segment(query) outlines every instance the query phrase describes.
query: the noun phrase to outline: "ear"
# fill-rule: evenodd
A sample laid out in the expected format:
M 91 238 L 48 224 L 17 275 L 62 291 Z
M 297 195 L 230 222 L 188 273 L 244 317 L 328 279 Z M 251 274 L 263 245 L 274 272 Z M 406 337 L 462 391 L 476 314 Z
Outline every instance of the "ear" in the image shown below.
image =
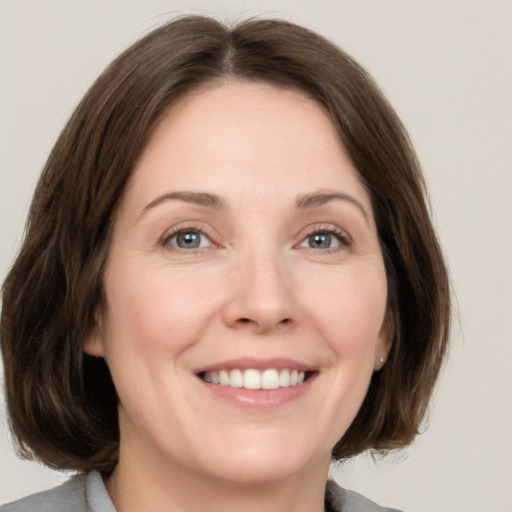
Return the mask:
M 391 349 L 395 331 L 393 319 L 389 313 L 387 313 L 384 320 L 379 333 L 375 351 L 374 370 L 375 371 L 382 369 L 386 362 Z
M 105 353 L 104 344 L 104 327 L 101 313 L 96 312 L 94 316 L 94 324 L 88 337 L 84 342 L 82 347 L 84 352 L 88 355 L 95 357 L 104 357 Z

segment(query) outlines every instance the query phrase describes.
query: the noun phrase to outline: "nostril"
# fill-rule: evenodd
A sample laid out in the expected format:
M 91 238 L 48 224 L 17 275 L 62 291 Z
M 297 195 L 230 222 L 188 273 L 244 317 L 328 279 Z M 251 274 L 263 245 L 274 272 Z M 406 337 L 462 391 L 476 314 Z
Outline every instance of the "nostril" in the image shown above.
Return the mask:
M 266 330 L 277 327 L 281 327 L 290 326 L 294 321 L 290 318 L 284 318 L 279 320 L 275 323 L 269 319 L 268 320 L 259 321 L 256 319 L 252 319 L 249 317 L 239 317 L 236 321 L 234 325 L 238 325 L 240 327 L 253 325 L 258 331 L 262 330 Z

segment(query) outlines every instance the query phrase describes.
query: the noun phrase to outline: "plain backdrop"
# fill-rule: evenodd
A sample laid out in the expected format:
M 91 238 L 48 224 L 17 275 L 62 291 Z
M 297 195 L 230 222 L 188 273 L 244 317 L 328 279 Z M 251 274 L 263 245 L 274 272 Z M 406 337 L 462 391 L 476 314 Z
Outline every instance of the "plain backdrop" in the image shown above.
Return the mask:
M 176 15 L 186 13 L 211 13 L 226 21 L 256 15 L 281 17 L 306 25 L 332 39 L 350 53 L 374 75 L 408 127 L 420 157 L 430 187 L 434 217 L 451 270 L 456 306 L 451 355 L 436 392 L 424 434 L 405 452 L 375 462 L 363 455 L 332 472 L 343 486 L 355 489 L 384 505 L 417 512 L 512 511 L 512 327 L 512 200 L 512 1 L 407 1 L 249 0 L 245 1 L 115 0 L 0 0 L 0 276 L 4 276 L 16 253 L 23 231 L 24 221 L 35 182 L 52 145 L 77 102 L 97 75 L 121 50 L 154 27 Z M 6 415 L 0 395 L 0 504 L 53 486 L 68 477 L 16 458 L 8 432 Z

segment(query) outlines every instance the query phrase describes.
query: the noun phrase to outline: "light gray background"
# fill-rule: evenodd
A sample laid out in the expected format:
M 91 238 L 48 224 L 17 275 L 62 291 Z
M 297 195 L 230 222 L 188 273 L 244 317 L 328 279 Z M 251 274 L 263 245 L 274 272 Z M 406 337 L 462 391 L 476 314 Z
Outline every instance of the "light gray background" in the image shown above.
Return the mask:
M 188 12 L 211 12 L 225 19 L 261 14 L 282 17 L 307 25 L 334 40 L 370 70 L 389 96 L 412 135 L 430 185 L 435 219 L 450 264 L 457 304 L 452 353 L 436 393 L 427 430 L 408 451 L 376 463 L 363 455 L 334 474 L 344 486 L 356 489 L 383 504 L 412 511 L 512 511 L 512 385 L 512 271 L 512 209 L 510 197 L 512 188 L 512 1 L 483 0 L 443 1 L 214 0 L 208 1 L 140 0 L 136 1 L 0 0 L 0 275 L 4 275 L 18 247 L 32 190 L 49 150 L 76 103 L 105 65 L 122 49 L 155 26 L 177 14 Z M 0 410 L 0 504 L 54 485 L 66 478 L 33 463 L 19 461 L 12 451 L 4 408 Z

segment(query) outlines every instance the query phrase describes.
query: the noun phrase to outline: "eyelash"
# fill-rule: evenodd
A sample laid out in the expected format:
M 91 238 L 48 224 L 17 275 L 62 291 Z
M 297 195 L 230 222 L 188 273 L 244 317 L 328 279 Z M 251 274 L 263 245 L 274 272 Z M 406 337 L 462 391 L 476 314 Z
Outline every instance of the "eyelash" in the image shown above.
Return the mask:
M 216 245 L 213 241 L 211 236 L 203 230 L 193 225 L 188 226 L 181 226 L 177 227 L 170 232 L 167 232 L 162 238 L 159 244 L 165 247 L 170 246 L 175 250 L 188 252 L 186 254 L 194 253 L 204 248 L 202 247 L 185 249 L 169 244 L 170 240 L 179 235 L 179 234 L 192 233 L 197 233 L 206 237 L 209 241 L 211 245 Z
M 326 225 L 324 226 L 316 226 L 310 229 L 301 241 L 301 245 L 304 242 L 310 237 L 317 234 L 327 234 L 332 236 L 339 242 L 342 247 L 336 247 L 324 249 L 310 248 L 312 250 L 328 254 L 336 252 L 344 248 L 350 248 L 353 242 L 351 238 L 347 232 L 338 227 L 334 227 L 331 225 Z
M 328 254 L 336 252 L 344 248 L 349 248 L 352 244 L 352 239 L 345 231 L 338 227 L 334 227 L 330 224 L 325 226 L 315 226 L 309 230 L 299 243 L 299 246 L 306 241 L 311 236 L 319 234 L 326 234 L 334 237 L 339 242 L 341 247 L 325 248 L 325 249 L 310 247 L 307 248 L 317 252 L 326 253 Z M 170 245 L 169 241 L 181 233 L 197 233 L 206 237 L 209 241 L 211 245 L 216 245 L 211 236 L 203 230 L 193 225 L 183 227 L 180 226 L 165 234 L 159 244 L 165 247 Z M 204 248 L 204 247 L 193 248 L 185 249 L 172 245 L 174 250 L 181 250 L 189 253 L 193 253 Z

